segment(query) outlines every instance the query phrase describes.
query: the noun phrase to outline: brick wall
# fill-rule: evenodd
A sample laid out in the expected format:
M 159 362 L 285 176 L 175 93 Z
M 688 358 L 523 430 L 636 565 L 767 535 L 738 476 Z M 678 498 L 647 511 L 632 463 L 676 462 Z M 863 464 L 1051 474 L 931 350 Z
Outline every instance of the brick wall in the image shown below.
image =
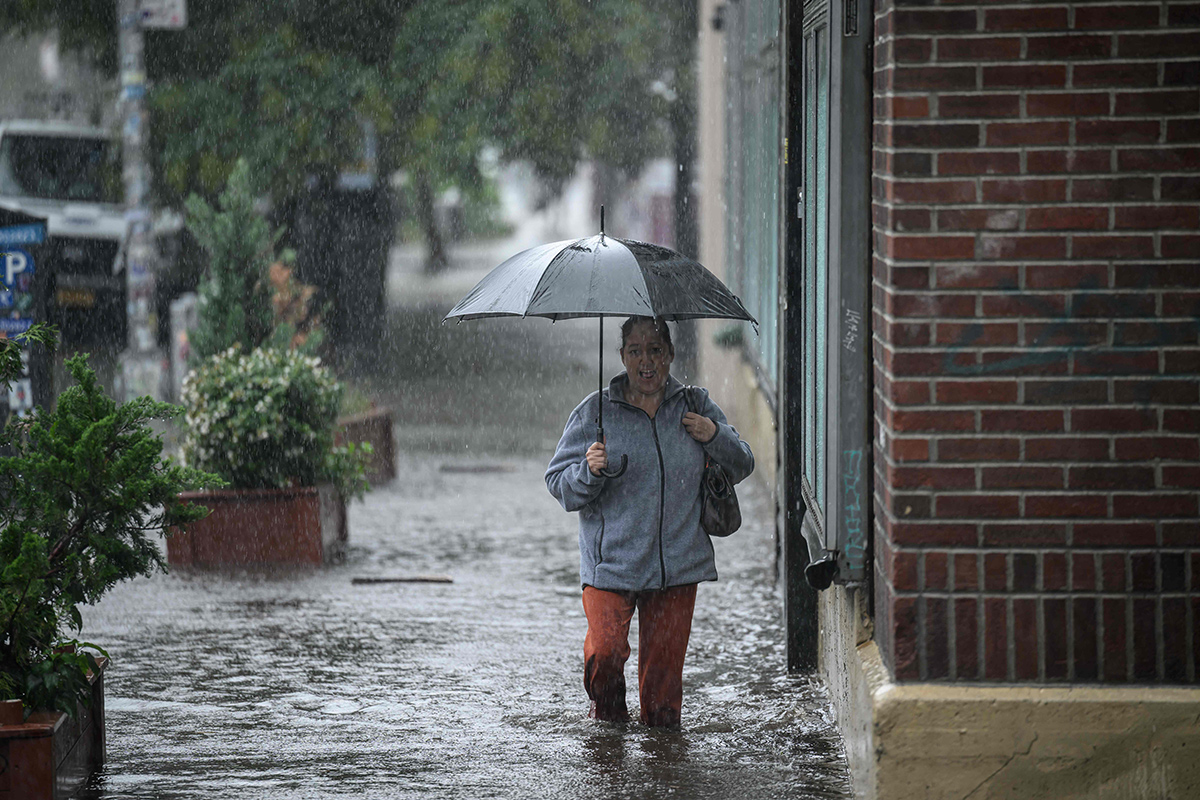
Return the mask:
M 874 169 L 875 590 L 877 639 L 897 680 L 1195 683 L 1200 662 L 1200 2 L 880 2 L 876 6 Z

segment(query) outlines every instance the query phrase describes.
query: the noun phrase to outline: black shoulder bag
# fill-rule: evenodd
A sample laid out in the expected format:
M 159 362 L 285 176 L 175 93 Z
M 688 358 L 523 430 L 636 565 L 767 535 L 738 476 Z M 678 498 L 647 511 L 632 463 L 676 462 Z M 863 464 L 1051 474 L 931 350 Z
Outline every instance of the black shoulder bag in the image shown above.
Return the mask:
M 741 524 L 740 508 L 733 484 L 725 470 L 706 453 L 701 485 L 702 504 L 701 525 L 704 531 L 711 536 L 724 537 L 736 532 Z M 684 389 L 686 404 L 691 412 L 701 414 L 698 387 L 689 386 Z

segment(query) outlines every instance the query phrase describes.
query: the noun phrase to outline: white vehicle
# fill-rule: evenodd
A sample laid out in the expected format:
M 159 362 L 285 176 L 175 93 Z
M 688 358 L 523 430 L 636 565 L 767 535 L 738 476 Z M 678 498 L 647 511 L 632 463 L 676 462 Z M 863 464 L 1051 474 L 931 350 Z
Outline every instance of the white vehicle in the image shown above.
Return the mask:
M 119 141 L 106 130 L 62 122 L 17 120 L 0 122 L 0 204 L 47 218 L 48 236 L 107 240 L 119 243 L 126 232 L 121 206 L 122 182 Z

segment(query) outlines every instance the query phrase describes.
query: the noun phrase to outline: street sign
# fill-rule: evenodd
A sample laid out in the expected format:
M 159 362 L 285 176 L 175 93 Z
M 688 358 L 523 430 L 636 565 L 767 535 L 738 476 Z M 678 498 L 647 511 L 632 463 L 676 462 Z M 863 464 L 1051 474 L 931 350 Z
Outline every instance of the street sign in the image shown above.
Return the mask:
M 141 0 L 139 11 L 142 28 L 165 29 L 183 29 L 186 25 L 186 0 Z
M 5 253 L 0 259 L 3 269 L 3 277 L 4 285 L 12 289 L 21 274 L 32 275 L 34 271 L 34 262 L 32 257 L 28 252 L 18 249 L 14 249 Z
M 42 223 L 33 223 L 4 227 L 0 227 L 0 250 L 12 245 L 38 244 L 44 242 L 46 225 Z

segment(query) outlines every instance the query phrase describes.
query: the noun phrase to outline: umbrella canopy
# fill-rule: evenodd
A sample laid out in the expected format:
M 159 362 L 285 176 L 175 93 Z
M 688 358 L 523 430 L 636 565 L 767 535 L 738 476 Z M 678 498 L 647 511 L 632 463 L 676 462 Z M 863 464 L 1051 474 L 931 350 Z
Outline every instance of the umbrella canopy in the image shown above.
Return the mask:
M 603 391 L 603 316 L 645 316 L 676 320 L 706 318 L 746 320 L 758 326 L 739 299 L 701 264 L 666 247 L 607 236 L 603 232 L 603 211 L 601 207 L 601 234 L 583 239 L 567 240 L 534 247 L 511 257 L 490 272 L 444 318 L 471 319 L 511 316 L 537 316 L 554 320 L 587 317 L 600 317 L 599 386 Z M 616 478 L 626 470 L 628 457 L 623 453 L 620 467 L 601 473 Z M 604 441 L 601 401 L 597 421 L 597 442 Z
M 514 255 L 493 270 L 447 314 L 445 318 L 472 319 L 501 316 L 544 317 L 554 320 L 587 317 L 638 315 L 672 320 L 715 318 L 756 321 L 724 284 L 698 262 L 662 246 L 613 237 L 602 234 L 582 239 L 568 240 L 538 246 Z

